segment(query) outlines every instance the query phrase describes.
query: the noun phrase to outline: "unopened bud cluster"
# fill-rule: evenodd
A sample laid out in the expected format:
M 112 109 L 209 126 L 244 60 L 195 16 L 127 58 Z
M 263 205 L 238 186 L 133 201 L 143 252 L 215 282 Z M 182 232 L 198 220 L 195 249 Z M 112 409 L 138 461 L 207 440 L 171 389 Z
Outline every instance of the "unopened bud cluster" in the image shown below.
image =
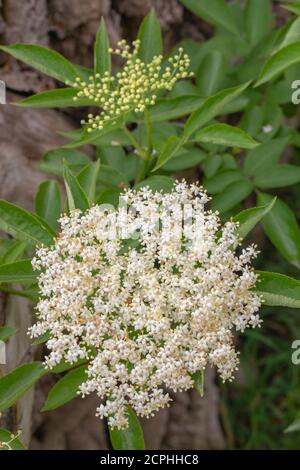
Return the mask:
M 230 221 L 221 226 L 218 214 L 204 209 L 209 198 L 200 187 L 179 182 L 170 194 L 154 193 L 148 188 L 126 191 L 124 195 L 130 210 L 119 207 L 114 213 L 96 205 L 83 214 L 78 209 L 61 218 L 61 232 L 52 248 L 40 247 L 33 261 L 33 268 L 40 271 L 39 278 L 40 298 L 37 308 L 38 322 L 30 329 L 33 338 L 50 330 L 51 337 L 47 343 L 49 351 L 45 364 L 51 368 L 63 360 L 73 362 L 86 358 L 88 379 L 79 387 L 82 395 L 96 393 L 102 401 L 96 413 L 101 417 L 108 417 L 109 426 L 123 428 L 128 425 L 126 411 L 129 404 L 139 416 L 150 416 L 161 407 L 168 406 L 171 399 L 167 390 L 182 391 L 194 387 L 193 374 L 209 366 L 215 366 L 223 380 L 231 380 L 238 363 L 238 354 L 234 347 L 234 331 L 259 325 L 260 321 L 256 313 L 261 305 L 261 298 L 252 290 L 256 282 L 256 275 L 250 264 L 257 251 L 254 246 L 241 250 L 236 224 Z M 126 220 L 127 240 L 106 237 L 106 228 L 113 220 L 122 230 Z M 182 208 L 188 206 L 193 222 L 183 234 L 178 229 L 182 221 Z M 139 239 L 133 241 L 129 234 L 139 232 Z M 157 229 L 157 218 L 156 214 L 164 227 Z
M 74 82 L 69 84 L 78 89 L 77 96 L 73 97 L 75 101 L 83 97 L 91 100 L 91 104 L 99 106 L 102 110 L 100 114 L 96 116 L 89 114 L 87 121 L 82 121 L 82 125 L 87 125 L 88 132 L 98 129 L 102 130 L 106 123 L 114 123 L 121 116 L 129 112 L 141 113 L 148 107 L 155 104 L 157 97 L 157 93 L 163 90 L 171 90 L 174 86 L 177 80 L 191 76 L 191 73 L 187 71 L 191 63 L 188 55 L 183 53 L 182 47 L 175 56 L 168 59 L 168 65 L 163 68 L 163 55 L 155 56 L 150 63 L 145 63 L 138 56 L 140 43 L 139 39 L 133 42 L 133 50 L 131 51 L 129 46 L 125 40 L 121 40 L 115 50 L 110 49 L 111 52 L 122 57 L 126 61 L 123 69 L 114 76 L 108 71 L 102 75 L 98 73 L 89 77 L 89 81 L 84 81 L 78 76 Z

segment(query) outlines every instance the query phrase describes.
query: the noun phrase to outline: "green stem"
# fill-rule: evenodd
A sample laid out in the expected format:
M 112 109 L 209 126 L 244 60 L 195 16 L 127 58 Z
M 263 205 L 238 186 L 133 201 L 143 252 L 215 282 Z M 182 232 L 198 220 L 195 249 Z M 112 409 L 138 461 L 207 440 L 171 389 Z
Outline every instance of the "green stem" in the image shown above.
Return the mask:
M 147 159 L 150 159 L 152 154 L 152 123 L 147 109 L 145 109 L 144 114 L 145 124 L 146 128 L 147 142 Z
M 135 148 L 139 156 L 145 160 L 147 159 L 147 155 L 143 148 L 141 147 L 139 143 L 132 134 L 127 128 L 126 125 L 123 125 L 122 128 L 124 132 L 128 138 L 133 147 Z

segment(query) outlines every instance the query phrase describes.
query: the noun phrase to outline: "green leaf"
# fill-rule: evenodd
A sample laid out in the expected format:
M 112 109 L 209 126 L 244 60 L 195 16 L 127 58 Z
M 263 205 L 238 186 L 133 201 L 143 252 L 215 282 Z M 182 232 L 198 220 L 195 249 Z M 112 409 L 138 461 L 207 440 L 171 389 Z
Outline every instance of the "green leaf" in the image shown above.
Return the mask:
M 118 188 L 108 188 L 110 189 L 105 189 L 101 194 L 97 201 L 97 204 L 110 204 L 115 207 L 118 207 L 119 203 L 120 196 L 122 191 Z
M 37 345 L 42 344 L 46 342 L 50 339 L 50 331 L 46 331 L 46 332 L 39 336 L 34 340 L 32 342 L 33 345 Z
M 57 382 L 49 392 L 45 403 L 41 410 L 42 411 L 48 411 L 56 409 L 62 406 L 78 396 L 78 390 L 80 385 L 88 379 L 86 372 L 87 366 L 85 365 L 69 371 L 66 375 Z
M 216 94 L 206 99 L 200 107 L 200 108 L 193 112 L 188 119 L 185 125 L 184 132 L 185 137 L 188 137 L 196 131 L 205 124 L 224 111 L 224 106 L 231 102 L 235 98 L 239 95 L 249 86 L 250 82 L 245 83 L 245 84 L 235 87 L 222 90 Z
M 24 252 L 26 248 L 27 244 L 21 241 L 17 241 L 13 243 L 13 244 L 0 258 L 0 265 L 10 263 L 17 260 Z
M 214 124 L 209 126 L 202 129 L 196 133 L 193 139 L 198 142 L 211 143 L 228 147 L 236 147 L 246 149 L 252 149 L 258 146 L 258 144 L 253 138 L 248 135 L 242 130 L 236 127 L 231 126 L 227 124 Z
M 199 393 L 202 398 L 204 395 L 204 370 L 200 370 L 193 374 L 192 376 L 194 383 L 195 388 Z
M 300 30 L 299 32 L 300 24 L 300 20 L 298 17 L 291 25 L 287 32 L 285 37 L 283 41 L 280 45 L 280 49 L 288 45 L 297 41 L 299 41 L 300 37 Z
M 0 46 L 0 49 L 17 59 L 31 66 L 45 74 L 65 83 L 70 82 L 74 82 L 77 75 L 77 71 L 75 66 L 65 58 L 57 52 L 42 46 L 31 44 L 15 44 L 8 46 Z
M 159 155 L 155 166 L 151 172 L 155 171 L 167 163 L 167 161 L 171 159 L 176 153 L 179 149 L 181 144 L 181 139 L 180 139 L 176 136 L 170 136 L 167 140 L 161 151 Z
M 187 95 L 174 98 L 167 98 L 159 99 L 154 106 L 149 109 L 149 114 L 152 122 L 159 122 L 167 120 L 173 120 L 189 114 L 199 108 L 199 106 L 205 101 L 200 96 L 196 95 Z
M 77 97 L 78 90 L 71 88 L 62 88 L 60 89 L 55 89 L 35 94 L 17 102 L 14 102 L 13 104 L 20 107 L 30 108 L 61 108 L 70 107 L 89 106 L 93 106 L 93 101 L 85 97 Z
M 109 40 L 106 26 L 105 21 L 103 17 L 101 17 L 100 25 L 96 35 L 96 39 L 94 49 L 94 65 L 95 73 L 99 73 L 102 77 L 106 71 L 110 73 L 111 69 L 111 56 L 109 50 Z
M 167 192 L 167 193 L 172 191 L 174 185 L 174 181 L 172 178 L 165 176 L 156 175 L 150 177 L 139 183 L 135 185 L 134 189 L 138 189 L 142 187 L 148 186 L 153 192 L 157 192 L 161 191 L 163 192 Z
M 56 231 L 61 211 L 61 201 L 60 190 L 58 182 L 53 180 L 48 180 L 41 183 L 37 192 L 35 200 L 35 209 L 37 214 L 41 217 L 45 219 L 53 230 Z
M 49 245 L 53 243 L 54 233 L 46 222 L 42 221 L 31 213 L 4 200 L 0 200 L 0 228 L 4 231 L 19 239 L 27 241 L 35 245 L 38 244 L 42 244 Z
M 0 450 L 14 450 L 12 451 L 19 450 L 25 450 L 25 447 L 17 436 L 15 438 L 14 436 L 11 432 L 3 428 L 0 428 Z M 7 443 L 7 445 L 4 444 Z
M 87 359 L 85 358 L 81 359 L 79 359 L 72 363 L 68 362 L 67 362 L 63 360 L 58 364 L 51 369 L 51 373 L 58 374 L 60 374 L 76 367 L 87 363 Z
M 187 148 L 183 148 L 172 157 L 173 158 L 163 165 L 162 170 L 170 172 L 175 172 L 191 168 L 196 166 L 205 160 L 208 155 L 197 147 Z
M 87 197 L 83 189 L 79 183 L 77 178 L 73 175 L 65 163 L 63 172 L 67 195 L 69 210 L 79 209 L 84 213 L 89 207 L 89 202 Z
M 216 26 L 224 28 L 230 32 L 236 34 L 240 34 L 235 23 L 234 18 L 225 0 L 179 0 L 183 5 L 193 13 L 208 22 Z
M 222 165 L 222 161 L 223 159 L 221 154 L 220 154 L 214 153 L 216 154 L 210 154 L 206 159 L 203 164 L 203 169 L 204 173 L 207 178 L 211 178 L 214 177 Z
M 270 212 L 274 205 L 276 201 L 276 197 L 271 199 L 269 203 L 263 206 L 250 208 L 242 211 L 233 218 L 234 222 L 238 222 L 239 226 L 238 231 L 239 235 L 242 239 L 245 238 L 248 233 Z
M 287 261 L 298 268 L 300 268 L 300 230 L 295 216 L 287 204 L 278 198 L 269 214 L 265 216 L 262 222 L 263 228 L 266 234 L 273 244 Z M 268 204 L 272 199 L 271 195 L 260 193 L 258 195 L 258 204 Z
M 284 433 L 294 432 L 296 431 L 300 431 L 300 412 L 298 412 L 296 417 L 294 421 L 284 430 Z M 300 13 L 300 4 L 299 6 L 299 15 Z
M 6 326 L 2 326 L 4 327 L 0 327 L 0 341 L 5 341 L 8 339 L 17 332 L 17 329 L 12 327 Z
M 90 158 L 85 154 L 81 152 L 75 150 L 71 150 L 63 148 L 59 148 L 48 151 L 44 154 L 40 163 L 40 170 L 53 174 L 57 176 L 63 176 L 63 161 L 66 160 L 68 164 L 69 169 L 77 174 L 85 166 L 91 162 Z
M 231 184 L 235 182 L 244 179 L 240 171 L 234 170 L 229 170 L 227 171 L 223 171 L 219 172 L 212 177 L 205 180 L 204 185 L 206 190 L 211 194 L 215 194 L 219 193 L 223 191 Z
M 28 390 L 33 386 L 35 382 L 39 380 L 46 372 L 42 363 L 40 362 L 34 362 L 30 363 L 24 364 L 15 369 L 11 372 L 4 376 L 0 378 L 0 412 L 8 408 L 18 401 L 25 393 Z
M 154 9 L 153 8 L 143 20 L 139 29 L 138 33 L 137 38 L 141 41 L 139 50 L 138 55 L 141 60 L 146 63 L 150 63 L 154 56 L 159 56 L 162 52 L 162 37 L 161 32 L 160 25 L 156 18 Z
M 298 166 L 286 164 L 276 165 L 274 167 L 270 168 L 262 174 L 259 175 L 257 174 L 254 179 L 254 182 L 256 186 L 263 189 L 283 187 L 289 186 L 300 182 L 300 167 Z
M 84 130 L 80 132 L 79 137 L 72 142 L 64 146 L 64 149 L 71 149 L 83 146 L 84 145 L 89 144 L 100 145 L 100 141 L 102 140 L 105 135 L 110 135 L 113 131 L 118 130 L 119 125 L 117 124 L 106 124 L 104 129 L 100 130 L 98 129 L 94 131 L 90 132 L 86 132 L 85 128 Z
M 91 205 L 95 202 L 97 181 L 99 173 L 100 167 L 100 160 L 95 161 L 97 162 L 92 162 L 85 167 L 77 174 L 77 178 L 78 182 L 84 191 L 88 198 L 89 205 Z
M 282 274 L 269 272 L 257 271 L 259 277 L 259 281 L 256 286 L 255 291 L 263 297 L 265 305 L 274 306 L 280 306 L 292 308 L 300 308 L 300 282 L 297 280 Z
M 248 41 L 253 46 L 260 42 L 263 38 L 268 32 L 270 28 L 270 21 L 271 17 L 270 6 L 270 0 L 247 0 L 245 11 L 245 29 Z
M 261 130 L 263 126 L 264 120 L 264 111 L 262 107 L 251 104 L 244 113 L 239 124 L 240 128 L 241 128 L 250 135 L 254 136 L 258 135 Z
M 197 70 L 196 79 L 197 89 L 202 96 L 209 96 L 217 92 L 224 77 L 224 73 L 225 67 L 223 55 L 217 50 L 209 52 L 204 58 Z
M 117 189 L 115 188 L 124 189 L 128 184 L 128 180 L 126 175 L 107 165 L 102 165 L 98 176 L 97 187 L 97 198 L 100 194 L 104 190 L 112 188 Z
M 271 56 L 264 65 L 261 72 L 258 80 L 254 86 L 257 87 L 263 84 L 277 76 L 282 73 L 289 67 L 299 62 L 300 60 L 300 41 L 298 41 L 282 48 Z
M 110 166 L 119 172 L 127 177 L 128 181 L 135 179 L 136 170 L 139 158 L 135 153 L 126 154 L 122 146 L 114 146 L 110 145 L 102 146 L 97 148 L 97 156 L 103 164 Z
M 252 184 L 246 180 L 241 180 L 235 182 L 231 184 L 221 193 L 216 196 L 213 201 L 213 209 L 218 210 L 223 213 L 231 209 L 236 205 L 242 201 L 252 192 L 253 188 Z
M 109 426 L 109 433 L 112 446 L 114 450 L 144 450 L 145 446 L 143 432 L 140 423 L 133 410 L 128 406 L 127 409 L 127 413 L 129 424 L 126 429 L 119 430 L 115 428 L 113 429 Z
M 274 166 L 278 162 L 281 155 L 288 142 L 289 138 L 283 137 L 285 138 L 278 138 L 262 144 L 249 152 L 247 154 L 244 164 L 244 169 L 247 175 L 252 176 L 257 175 L 259 176 L 264 175 L 270 171 Z
M 286 5 L 281 5 L 281 7 L 286 9 L 286 10 L 290 11 L 295 14 L 299 16 L 300 16 L 300 4 L 294 3 L 296 4 Z
M 27 260 L 16 261 L 12 263 L 4 264 L 0 266 L 0 283 L 31 283 L 36 281 L 37 275 L 34 271 L 31 265 L 31 259 L 25 259 Z

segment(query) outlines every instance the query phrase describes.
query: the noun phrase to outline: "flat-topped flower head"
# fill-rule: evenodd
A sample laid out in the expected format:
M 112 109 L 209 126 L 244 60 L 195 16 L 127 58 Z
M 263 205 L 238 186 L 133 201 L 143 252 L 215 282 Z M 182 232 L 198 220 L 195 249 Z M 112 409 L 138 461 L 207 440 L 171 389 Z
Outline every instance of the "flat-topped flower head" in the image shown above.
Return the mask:
M 70 85 L 78 89 L 78 94 L 74 97 L 74 101 L 80 98 L 88 98 L 93 105 L 99 106 L 102 110 L 99 115 L 95 116 L 90 114 L 87 121 L 82 121 L 82 125 L 86 125 L 89 132 L 98 129 L 102 130 L 106 123 L 113 123 L 121 116 L 129 112 L 142 113 L 148 107 L 154 105 L 157 99 L 157 94 L 162 90 L 171 90 L 179 79 L 186 78 L 192 75 L 189 71 L 190 61 L 188 55 L 184 53 L 182 48 L 179 49 L 177 54 L 168 59 L 168 65 L 163 67 L 163 55 L 155 56 L 150 63 L 144 63 L 138 56 L 138 52 L 140 44 L 139 40 L 134 41 L 132 52 L 125 40 L 121 40 L 115 50 L 110 49 L 110 52 L 123 58 L 125 62 L 123 69 L 114 76 L 108 71 L 101 75 L 98 73 L 93 76 L 90 76 L 88 81 L 84 81 L 79 77 Z
M 256 275 L 250 265 L 256 253 L 255 247 L 240 249 L 236 223 L 230 221 L 221 226 L 218 214 L 208 210 L 204 207 L 209 199 L 201 187 L 180 182 L 175 184 L 174 190 L 169 194 L 154 193 L 148 188 L 125 191 L 123 201 L 115 211 L 96 205 L 83 214 L 78 209 L 61 218 L 61 231 L 52 248 L 39 248 L 32 265 L 39 271 L 40 300 L 37 306 L 38 321 L 30 330 L 34 338 L 50 330 L 46 363 L 50 369 L 63 360 L 73 362 L 86 358 L 88 379 L 80 387 L 81 395 L 97 393 L 102 402 L 96 412 L 101 417 L 108 417 L 109 426 L 123 428 L 127 426 L 127 405 L 131 406 L 139 416 L 150 416 L 161 407 L 168 406 L 171 399 L 167 390 L 182 391 L 194 387 L 193 374 L 210 366 L 215 366 L 223 380 L 231 380 L 238 363 L 238 354 L 234 347 L 234 331 L 259 325 L 260 321 L 256 313 L 261 305 L 261 298 L 252 290 L 256 282 Z

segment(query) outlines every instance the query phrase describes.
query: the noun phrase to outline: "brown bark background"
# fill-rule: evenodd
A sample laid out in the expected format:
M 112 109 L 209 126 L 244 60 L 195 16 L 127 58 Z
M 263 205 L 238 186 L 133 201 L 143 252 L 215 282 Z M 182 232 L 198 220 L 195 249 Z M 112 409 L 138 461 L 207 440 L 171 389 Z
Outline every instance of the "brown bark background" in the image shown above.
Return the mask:
M 20 42 L 41 44 L 56 49 L 72 61 L 88 67 L 92 64 L 92 48 L 101 15 L 105 17 L 111 42 L 114 46 L 119 38 L 134 39 L 140 22 L 150 8 L 154 7 L 163 30 L 165 46 L 168 51 L 178 40 L 188 37 L 201 40 L 210 35 L 210 27 L 187 12 L 177 0 L 3 0 L 0 9 L 0 44 Z M 69 130 L 78 126 L 78 111 L 30 110 L 17 108 L 8 104 L 0 106 L 0 197 L 30 209 L 39 183 L 46 177 L 38 169 L 37 161 L 45 151 L 63 144 L 64 140 L 57 134 L 57 130 Z M 106 425 L 94 417 L 98 397 L 76 400 L 56 411 L 44 414 L 39 412 L 49 389 L 57 378 L 50 375 L 44 378 L 34 391 L 30 391 L 13 409 L 2 417 L 2 424 L 11 430 L 22 429 L 24 442 L 34 449 L 102 449 L 109 448 Z M 155 417 L 143 423 L 148 448 L 191 449 L 224 448 L 224 439 L 219 419 L 218 400 L 218 390 L 214 382 L 214 373 L 210 370 L 206 373 L 205 394 L 203 399 L 194 391 L 177 394 L 171 407 L 160 412 Z M 10 370 L 19 364 L 32 359 L 38 352 L 32 350 L 25 331 L 32 320 L 31 307 L 27 301 L 0 295 L 0 325 L 5 324 L 18 327 L 18 334 L 9 341 L 7 351 L 8 363 L 5 369 Z M 54 87 L 55 81 L 43 75 L 5 55 L 0 54 L 0 79 L 6 82 L 8 103 L 29 94 Z

